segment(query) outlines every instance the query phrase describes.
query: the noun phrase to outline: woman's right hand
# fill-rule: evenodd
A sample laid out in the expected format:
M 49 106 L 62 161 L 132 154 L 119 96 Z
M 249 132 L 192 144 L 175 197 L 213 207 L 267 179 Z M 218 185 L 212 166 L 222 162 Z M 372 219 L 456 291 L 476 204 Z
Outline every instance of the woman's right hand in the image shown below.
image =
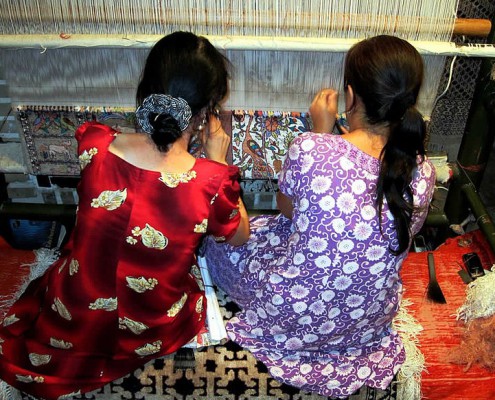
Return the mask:
M 204 129 L 202 132 L 201 137 L 203 148 L 207 158 L 220 163 L 227 164 L 226 158 L 231 139 L 224 130 L 218 117 L 214 115 L 210 115 L 209 118 L 208 129 Z
M 332 132 L 336 119 L 338 103 L 338 93 L 335 89 L 327 88 L 319 91 L 315 96 L 310 106 L 309 110 L 313 125 L 313 132 L 320 133 L 328 133 Z

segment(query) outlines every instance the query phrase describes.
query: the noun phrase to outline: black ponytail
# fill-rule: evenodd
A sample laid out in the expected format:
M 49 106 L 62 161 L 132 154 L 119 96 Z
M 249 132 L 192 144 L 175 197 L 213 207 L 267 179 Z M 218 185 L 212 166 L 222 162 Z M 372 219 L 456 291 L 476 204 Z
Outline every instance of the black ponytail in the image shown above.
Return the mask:
M 162 113 L 163 114 L 150 113 L 149 117 L 151 126 L 153 127 L 153 131 L 151 137 L 158 149 L 162 152 L 166 152 L 169 148 L 171 144 L 181 137 L 182 132 L 175 118 L 168 114 Z
M 381 153 L 381 165 L 377 188 L 377 202 L 380 218 L 384 199 L 386 199 L 389 209 L 393 216 L 399 243 L 397 249 L 390 249 L 393 254 L 399 254 L 408 249 L 411 236 L 410 227 L 412 215 L 414 210 L 412 190 L 410 186 L 416 166 L 418 156 L 422 159 L 425 153 L 424 140 L 426 127 L 423 117 L 414 107 L 409 107 L 399 121 L 391 124 L 390 136 Z
M 344 77 L 346 84 L 350 85 L 363 102 L 368 124 L 389 126 L 389 136 L 381 154 L 381 166 L 377 186 L 377 206 L 379 211 L 381 228 L 381 213 L 385 199 L 394 218 L 398 241 L 398 247 L 390 250 L 393 254 L 399 254 L 408 249 L 411 237 L 410 226 L 414 209 L 411 183 L 418 157 L 422 159 L 424 155 L 425 124 L 422 115 L 414 108 L 423 78 L 423 61 L 420 54 L 409 42 L 393 36 L 381 35 L 359 42 L 350 49 L 346 57 Z

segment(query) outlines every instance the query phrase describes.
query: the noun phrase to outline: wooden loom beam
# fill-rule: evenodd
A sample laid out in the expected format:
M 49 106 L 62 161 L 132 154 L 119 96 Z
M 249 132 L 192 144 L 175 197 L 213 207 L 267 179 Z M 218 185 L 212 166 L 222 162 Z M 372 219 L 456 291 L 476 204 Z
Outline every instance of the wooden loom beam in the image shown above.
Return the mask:
M 37 34 L 25 35 L 0 35 L 0 49 L 39 49 L 42 54 L 49 49 L 72 48 L 89 48 L 93 47 L 108 48 L 150 48 L 164 35 L 136 35 L 108 34 L 41 35 Z M 361 39 L 320 38 L 294 37 L 242 36 L 215 36 L 205 35 L 215 47 L 222 50 L 281 51 L 310 52 L 346 52 Z M 409 41 L 422 55 L 432 55 L 470 57 L 495 58 L 495 45 L 474 44 L 460 45 L 453 42 L 417 41 Z
M 458 18 L 455 22 L 453 34 L 459 35 L 472 36 L 482 37 L 486 38 L 490 34 L 492 26 L 490 19 L 472 19 Z

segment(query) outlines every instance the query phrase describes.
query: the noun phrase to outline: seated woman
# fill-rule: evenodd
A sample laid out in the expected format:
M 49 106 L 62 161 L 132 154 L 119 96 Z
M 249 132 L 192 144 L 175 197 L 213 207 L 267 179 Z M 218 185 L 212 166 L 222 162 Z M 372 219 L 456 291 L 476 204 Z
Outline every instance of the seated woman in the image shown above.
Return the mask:
M 401 302 L 402 288 L 399 272 L 413 237 L 423 224 L 433 192 L 435 177 L 433 167 L 425 158 L 425 127 L 421 114 L 414 108 L 423 77 L 423 60 L 412 45 L 396 37 L 378 36 L 360 42 L 350 49 L 345 60 L 345 100 L 349 129 L 344 135 L 331 135 L 337 109 L 337 92 L 326 88 L 317 95 L 309 108 L 315 129 L 294 139 L 280 175 L 278 201 L 281 214 L 274 216 L 261 216 L 251 219 L 251 236 L 246 244 L 238 248 L 208 240 L 206 258 L 214 281 L 239 304 L 241 311 L 226 324 L 230 338 L 263 362 L 276 379 L 305 390 L 333 397 L 347 397 L 364 385 L 385 389 L 404 362 L 405 354 L 400 338 L 391 325 Z
M 83 125 L 76 132 L 82 169 L 77 220 L 71 239 L 59 260 L 49 267 L 45 274 L 32 282 L 7 314 L 0 329 L 0 379 L 24 392 L 45 399 L 61 399 L 93 390 L 129 373 L 150 360 L 174 352 L 194 338 L 205 325 L 207 304 L 204 295 L 191 271 L 196 262 L 195 253 L 206 234 L 235 245 L 243 244 L 249 237 L 249 224 L 245 210 L 239 198 L 238 169 L 227 165 L 225 160 L 230 140 L 212 111 L 228 92 L 227 61 L 206 39 L 187 32 L 177 32 L 161 38 L 150 51 L 137 92 L 138 109 L 136 115 L 144 133 L 120 134 L 111 128 L 94 122 Z M 187 152 L 192 136 L 202 135 L 207 158 L 196 159 Z M 13 388 L 6 388 L 0 398 L 10 392 Z

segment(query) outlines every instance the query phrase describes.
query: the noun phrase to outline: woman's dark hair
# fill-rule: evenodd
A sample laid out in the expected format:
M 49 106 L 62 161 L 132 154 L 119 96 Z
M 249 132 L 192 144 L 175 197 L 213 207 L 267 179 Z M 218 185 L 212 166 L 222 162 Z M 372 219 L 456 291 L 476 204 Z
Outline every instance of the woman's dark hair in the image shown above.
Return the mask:
M 183 98 L 190 106 L 193 117 L 206 107 L 208 113 L 226 96 L 228 90 L 228 60 L 205 38 L 189 32 L 175 32 L 164 37 L 155 44 L 148 55 L 137 90 L 136 97 L 137 106 L 141 105 L 146 97 L 152 94 L 167 94 L 176 98 Z M 176 121 L 170 114 L 156 114 L 150 113 L 149 119 L 153 130 L 151 136 L 160 151 L 164 152 L 183 134 Z
M 351 85 L 354 92 L 364 103 L 366 117 L 371 125 L 384 124 L 389 126 L 390 132 L 387 142 L 381 153 L 381 165 L 377 188 L 377 204 L 381 221 L 382 206 L 385 198 L 395 221 L 395 227 L 398 237 L 398 247 L 390 250 L 395 254 L 400 254 L 408 248 L 411 239 L 410 224 L 414 209 L 411 183 L 418 156 L 424 157 L 425 124 L 422 116 L 414 106 L 422 83 L 424 67 L 422 57 L 410 43 L 397 37 L 382 35 L 359 42 L 351 48 L 346 56 L 344 78 L 345 85 Z

